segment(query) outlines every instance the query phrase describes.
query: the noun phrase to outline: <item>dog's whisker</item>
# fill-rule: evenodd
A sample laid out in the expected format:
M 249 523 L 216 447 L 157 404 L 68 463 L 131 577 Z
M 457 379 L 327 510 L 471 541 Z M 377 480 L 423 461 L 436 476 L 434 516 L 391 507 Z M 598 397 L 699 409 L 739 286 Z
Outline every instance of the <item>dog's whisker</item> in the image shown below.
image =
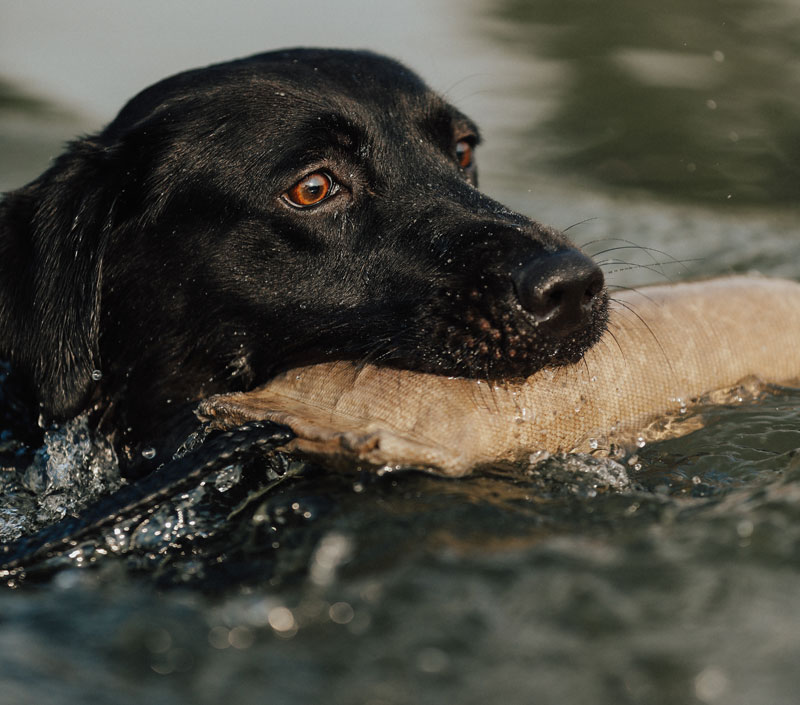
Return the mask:
M 632 287 L 621 285 L 614 284 L 614 285 L 608 287 L 609 294 L 612 294 L 617 291 L 631 291 L 636 293 L 646 300 L 650 301 L 651 303 L 655 303 L 655 300 L 644 292 L 638 287 Z M 612 296 L 611 300 L 614 300 Z
M 657 266 L 648 264 L 629 262 L 622 260 L 611 259 L 607 260 L 602 260 L 597 262 L 598 266 L 604 269 L 607 275 L 611 275 L 629 271 L 640 270 L 647 270 L 669 281 L 674 281 L 674 278 L 667 274 L 660 266 L 664 264 L 672 264 L 671 262 L 665 263 L 661 263 Z M 608 269 L 611 267 L 618 267 L 614 269 Z
M 596 216 L 594 217 L 590 217 L 572 224 L 564 228 L 562 232 L 567 232 L 572 229 L 579 226 L 598 219 Z
M 683 261 L 676 258 L 665 251 L 653 247 L 641 245 L 624 238 L 614 238 L 612 239 L 626 244 L 624 245 L 605 249 L 592 254 L 593 257 L 597 257 L 612 251 L 626 249 L 632 249 L 640 251 L 650 256 L 653 260 L 653 264 L 657 265 L 661 264 L 656 260 L 654 255 L 659 255 L 665 257 L 671 262 L 677 264 L 683 264 Z
M 595 260 L 599 266 L 614 265 L 612 264 L 628 265 L 632 267 L 643 267 L 648 266 L 653 267 L 657 266 L 662 267 L 668 266 L 674 264 L 684 264 L 702 261 L 698 258 L 689 258 L 678 260 L 658 261 L 653 264 L 635 262 L 618 258 L 606 258 L 608 259 Z
M 674 376 L 674 370 L 671 362 L 663 346 L 653 330 L 644 318 L 635 310 L 634 305 L 618 299 L 611 297 L 610 300 L 630 313 L 638 319 L 648 332 L 660 350 L 666 364 Z
M 599 344 L 602 345 L 608 346 L 609 344 L 606 339 L 606 336 L 611 338 L 614 343 L 622 356 L 624 357 L 625 353 L 618 339 L 614 333 L 612 323 L 607 328 L 605 336 L 601 340 Z

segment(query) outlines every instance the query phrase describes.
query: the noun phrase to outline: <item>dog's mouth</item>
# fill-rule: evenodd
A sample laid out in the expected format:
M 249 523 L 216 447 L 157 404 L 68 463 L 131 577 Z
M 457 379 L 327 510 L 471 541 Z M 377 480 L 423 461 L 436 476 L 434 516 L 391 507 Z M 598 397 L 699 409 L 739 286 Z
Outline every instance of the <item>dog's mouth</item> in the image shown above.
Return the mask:
M 524 267 L 509 279 L 508 275 L 485 273 L 476 278 L 472 286 L 440 289 L 426 305 L 408 345 L 401 345 L 384 364 L 442 375 L 502 380 L 525 377 L 544 367 L 577 363 L 589 348 L 600 340 L 606 329 L 608 317 L 608 298 L 602 274 L 594 263 L 576 250 L 567 250 L 532 266 Z
M 567 332 L 553 334 L 547 321 L 540 321 L 518 306 L 495 306 L 483 299 L 478 305 L 468 307 L 458 319 L 444 317 L 423 328 L 421 334 L 427 338 L 416 350 L 398 355 L 386 361 L 392 365 L 442 375 L 504 380 L 526 377 L 544 367 L 577 363 L 589 348 L 599 341 L 605 331 L 607 320 L 607 295 L 604 291 L 593 297 L 586 314 L 587 322 Z
M 336 360 L 349 360 L 357 365 L 367 363 L 439 375 L 501 381 L 524 379 L 544 367 L 568 365 L 580 361 L 585 352 L 600 340 L 605 332 L 608 319 L 608 295 L 603 287 L 589 292 L 562 315 L 532 313 L 520 303 L 508 287 L 494 287 L 487 285 L 464 290 L 441 289 L 424 304 L 404 314 L 397 311 L 390 322 L 382 316 L 359 335 L 355 345 L 342 345 L 341 338 L 289 351 L 282 359 L 292 362 L 271 370 L 270 376 L 286 369 Z

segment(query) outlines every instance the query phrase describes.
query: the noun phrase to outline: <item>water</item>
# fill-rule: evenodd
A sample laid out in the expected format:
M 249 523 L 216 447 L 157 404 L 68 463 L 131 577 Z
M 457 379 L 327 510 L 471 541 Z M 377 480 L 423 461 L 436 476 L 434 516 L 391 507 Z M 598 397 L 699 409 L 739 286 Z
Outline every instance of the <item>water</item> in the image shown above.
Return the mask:
M 795 703 L 800 653 L 800 390 L 778 387 L 741 402 L 732 397 L 703 410 L 704 426 L 685 436 L 628 450 L 614 459 L 537 456 L 515 473 L 492 468 L 469 478 L 446 480 L 415 472 L 331 472 L 247 446 L 231 457 L 220 457 L 220 441 L 187 444 L 187 464 L 203 469 L 166 496 L 144 501 L 45 560 L 33 560 L 21 589 L 0 591 L 0 704 L 291 702 L 398 704 L 411 703 Z M 69 4 L 77 27 L 92 13 L 97 32 L 71 39 L 69 17 L 30 2 L 6 10 L 19 29 L 3 38 L 0 96 L 0 188 L 10 188 L 37 174 L 66 137 L 101 125 L 133 91 L 171 71 L 256 50 L 294 43 L 370 44 L 407 60 L 483 125 L 486 139 L 477 154 L 483 187 L 506 204 L 569 231 L 602 261 L 611 282 L 622 286 L 748 271 L 800 279 L 796 81 L 798 15 L 793 2 L 674 3 L 668 11 L 653 2 L 397 3 L 390 18 L 347 4 L 306 3 L 304 13 L 236 6 L 224 17 L 193 3 L 191 33 L 183 32 L 179 10 L 166 10 L 147 27 L 122 4 L 100 13 L 94 2 Z M 35 414 L 0 367 L 0 527 L 6 540 L 75 512 L 120 483 L 113 455 L 79 420 L 63 429 L 37 429 Z M 151 51 L 134 51 L 146 37 Z

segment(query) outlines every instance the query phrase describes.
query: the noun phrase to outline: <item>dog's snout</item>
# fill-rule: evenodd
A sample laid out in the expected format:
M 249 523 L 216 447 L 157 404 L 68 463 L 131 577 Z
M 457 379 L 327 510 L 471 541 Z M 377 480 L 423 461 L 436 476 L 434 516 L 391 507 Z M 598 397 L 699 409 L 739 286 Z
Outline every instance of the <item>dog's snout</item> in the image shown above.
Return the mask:
M 566 336 L 589 322 L 595 299 L 603 292 L 604 278 L 601 270 L 590 258 L 577 250 L 567 250 L 542 256 L 521 264 L 513 271 L 512 278 L 519 303 L 534 319 L 537 324 L 546 324 L 550 333 L 559 336 Z

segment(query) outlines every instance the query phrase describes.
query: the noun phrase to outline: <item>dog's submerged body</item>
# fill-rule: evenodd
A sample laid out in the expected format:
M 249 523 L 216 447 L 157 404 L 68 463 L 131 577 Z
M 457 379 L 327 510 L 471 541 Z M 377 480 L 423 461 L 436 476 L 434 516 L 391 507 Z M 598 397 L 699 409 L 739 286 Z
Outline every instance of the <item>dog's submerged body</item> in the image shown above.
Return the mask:
M 7 195 L 0 208 L 0 354 L 25 375 L 46 419 L 59 420 L 90 409 L 99 428 L 113 436 L 126 464 L 139 463 L 143 446 L 154 446 L 158 463 L 188 431 L 197 401 L 212 394 L 249 389 L 285 369 L 319 361 L 349 359 L 443 374 L 495 379 L 524 376 L 545 365 L 576 361 L 603 334 L 607 302 L 601 271 L 559 233 L 504 208 L 478 191 L 472 150 L 480 139 L 474 125 L 397 62 L 365 52 L 299 49 L 265 54 L 181 74 L 152 86 L 131 100 L 104 132 L 75 142 L 37 181 Z

